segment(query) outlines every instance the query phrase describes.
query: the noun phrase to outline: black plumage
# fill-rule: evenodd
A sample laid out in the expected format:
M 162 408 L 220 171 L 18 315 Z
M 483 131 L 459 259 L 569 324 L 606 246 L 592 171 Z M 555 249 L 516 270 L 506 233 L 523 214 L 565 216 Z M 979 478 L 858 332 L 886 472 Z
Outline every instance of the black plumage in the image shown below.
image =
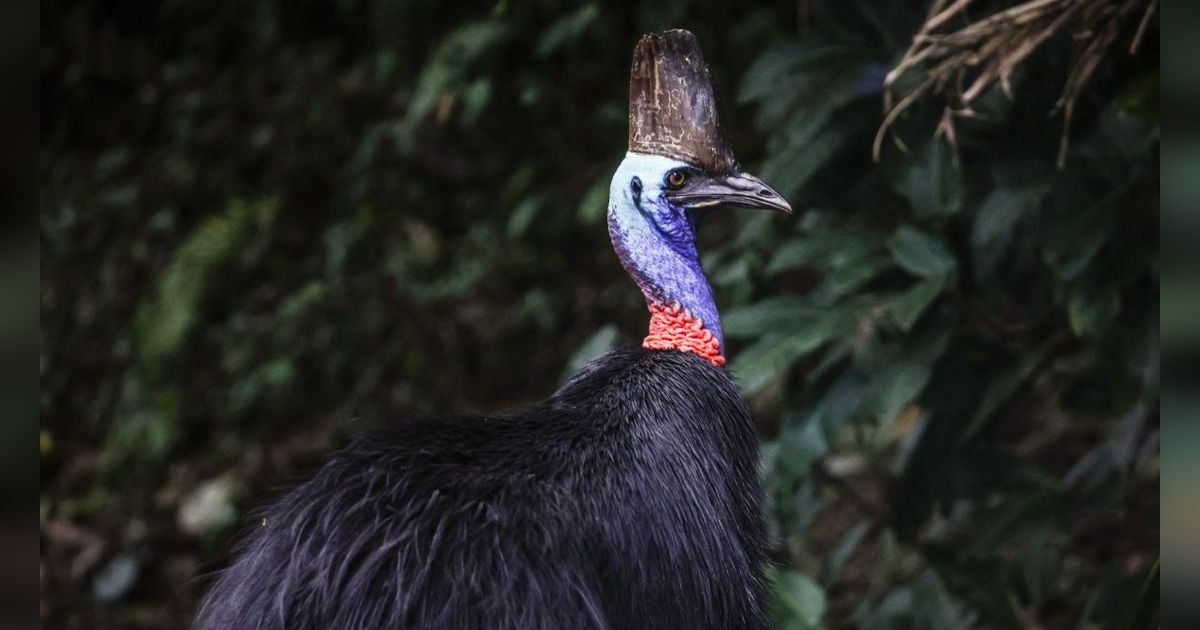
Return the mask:
M 722 329 L 694 239 L 695 220 L 714 207 L 735 205 L 791 212 L 788 203 L 761 180 L 737 170 L 716 117 L 715 94 L 695 36 L 678 30 L 643 37 L 637 46 L 631 80 L 631 110 L 658 141 L 631 132 L 629 149 L 610 185 L 608 229 L 618 256 L 646 298 L 652 321 L 642 348 L 614 351 L 588 364 L 547 401 L 525 412 L 485 417 L 447 417 L 395 423 L 356 440 L 315 475 L 271 506 L 204 600 L 196 624 L 203 629 L 416 628 L 585 629 L 764 628 L 762 573 L 765 551 L 756 439 L 749 413 L 724 366 Z M 716 151 L 723 159 L 697 161 L 700 149 Z M 687 137 L 678 152 L 667 139 Z
M 757 442 L 748 411 L 726 371 L 688 352 L 627 349 L 614 351 L 590 363 L 548 400 L 525 412 L 499 416 L 435 418 L 394 424 L 357 440 L 265 512 L 265 520 L 249 536 L 232 566 L 221 574 L 203 602 L 197 625 L 207 629 L 303 628 L 764 628 L 762 568 L 765 546 L 757 473 Z

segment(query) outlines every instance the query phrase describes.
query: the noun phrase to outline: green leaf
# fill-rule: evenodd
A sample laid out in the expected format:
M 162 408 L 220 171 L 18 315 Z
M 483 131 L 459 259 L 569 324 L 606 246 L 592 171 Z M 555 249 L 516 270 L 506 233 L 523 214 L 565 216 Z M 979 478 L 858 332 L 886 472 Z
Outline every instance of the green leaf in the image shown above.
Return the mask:
M 1158 621 L 1160 616 L 1159 611 L 1161 606 L 1160 599 L 1160 557 L 1156 555 L 1154 562 L 1147 570 L 1131 606 L 1128 621 L 1124 628 L 1128 630 L 1135 630 L 1141 628 L 1159 627 Z
M 762 337 L 756 342 L 738 353 L 731 363 L 730 368 L 737 377 L 746 396 L 756 393 L 780 375 L 802 356 L 820 345 L 825 340 L 811 329 L 791 335 L 769 334 Z
M 793 41 L 775 45 L 761 54 L 745 73 L 737 95 L 738 102 L 745 103 L 757 100 L 772 100 L 778 98 L 780 88 L 789 89 L 799 83 L 803 83 L 811 74 L 805 70 L 828 68 L 832 61 L 850 56 L 854 50 L 846 46 L 824 44 L 813 39 L 803 41 Z
M 752 288 L 750 277 L 750 261 L 744 256 L 735 259 L 723 265 L 711 267 L 714 271 L 709 274 L 712 286 L 728 290 L 731 295 L 748 295 Z
M 1024 354 L 1016 364 L 992 376 L 988 381 L 987 387 L 983 392 L 978 406 L 962 433 L 960 443 L 966 443 L 985 427 L 991 418 L 1028 380 L 1050 351 L 1050 345 L 1044 345 L 1035 351 Z
M 865 630 L 889 630 L 912 627 L 911 618 L 913 614 L 914 600 L 911 586 L 900 586 L 891 590 L 872 607 L 868 607 L 869 602 L 864 602 L 856 614 L 856 626 Z
M 233 201 L 223 215 L 210 217 L 194 230 L 177 250 L 173 259 L 159 278 L 153 298 L 139 305 L 135 323 L 138 358 L 143 368 L 155 370 L 158 363 L 175 355 L 194 325 L 202 301 L 210 289 L 216 271 L 236 254 L 252 225 L 269 223 L 277 213 L 277 203 L 273 200 L 264 200 L 251 203 Z
M 908 197 L 912 206 L 913 214 L 917 219 L 925 219 L 956 214 L 962 209 L 966 193 L 961 171 L 956 161 L 953 150 L 945 140 L 939 136 L 932 139 L 912 161 L 907 170 L 905 179 L 901 185 L 901 192 Z
M 866 400 L 867 381 L 855 369 L 847 369 L 824 391 L 820 401 L 812 412 L 810 422 L 819 425 L 829 435 L 837 435 L 843 426 L 856 416 Z M 825 355 L 837 355 L 839 348 L 849 344 L 841 343 L 829 349 Z M 814 373 L 820 370 L 819 365 L 813 369 Z
M 473 125 L 486 107 L 491 97 L 491 82 L 486 78 L 479 78 L 467 84 L 463 90 L 462 98 L 463 108 L 460 118 L 464 125 L 469 126 Z
M 1045 210 L 1039 214 L 1040 242 L 1043 258 L 1060 279 L 1067 281 L 1077 279 L 1092 265 L 1101 249 L 1114 235 L 1118 213 L 1126 207 L 1128 186 L 1121 186 L 1111 189 L 1096 191 L 1094 183 L 1082 174 L 1075 173 L 1073 177 L 1063 176 L 1050 191 Z
M 1044 189 L 1032 187 L 1018 188 L 1000 187 L 992 191 L 980 206 L 973 223 L 970 241 L 974 257 L 976 277 L 982 279 L 989 278 L 999 263 L 1011 242 L 1016 226 L 1023 216 L 1034 209 L 1044 193 Z
M 916 535 L 920 525 L 934 506 L 949 490 L 962 449 L 958 440 L 965 425 L 964 420 L 977 408 L 979 392 L 983 390 L 987 381 L 979 372 L 970 351 L 959 344 L 951 344 L 937 360 L 921 401 L 925 419 L 898 460 L 902 471 L 891 495 L 892 522 L 898 536 L 905 541 L 912 540 Z
M 828 454 L 830 447 L 828 433 L 822 423 L 821 411 L 815 410 L 810 414 L 800 411 L 789 412 L 782 421 L 784 428 L 779 440 L 780 447 L 778 464 L 787 476 L 802 477 L 808 476 L 812 465 Z
M 868 521 L 858 523 L 847 531 L 830 553 L 825 563 L 822 580 L 826 585 L 835 581 L 845 563 L 871 531 L 872 523 Z
M 830 126 L 829 121 L 838 110 L 858 96 L 857 83 L 864 61 L 856 56 L 854 48 L 841 45 L 830 45 L 820 42 L 818 38 L 808 38 L 802 41 L 785 42 L 769 49 L 758 57 L 743 78 L 738 95 L 738 102 L 756 102 L 758 106 L 756 121 L 760 128 L 772 130 L 774 138 L 781 142 L 778 146 L 798 147 L 808 144 L 815 132 Z M 822 94 L 822 99 L 811 99 L 810 94 Z
M 885 254 L 877 254 L 864 257 L 831 267 L 826 272 L 823 290 L 829 295 L 839 297 L 850 294 L 886 270 L 892 268 L 892 259 Z
M 613 349 L 620 333 L 614 324 L 607 324 L 598 330 L 582 343 L 567 361 L 562 380 L 568 379 L 586 364 L 592 360 Z
M 915 399 L 929 381 L 931 368 L 927 361 L 909 360 L 889 365 L 872 379 L 868 391 L 869 409 L 882 428 L 889 426 L 903 408 Z
M 511 212 L 506 229 L 506 233 L 509 238 L 519 238 L 524 235 L 528 228 L 533 223 L 542 206 L 543 199 L 539 195 L 522 200 L 518 206 Z
M 945 277 L 940 276 L 924 280 L 914 285 L 904 292 L 894 296 L 887 302 L 893 320 L 902 331 L 907 332 L 911 330 L 914 325 L 932 302 L 940 295 L 946 284 Z
M 468 74 L 472 65 L 505 39 L 509 31 L 508 25 L 501 20 L 487 19 L 463 25 L 446 37 L 425 65 L 410 99 L 405 117 L 396 129 L 400 138 L 407 146 L 411 141 L 411 132 L 419 122 L 432 112 L 444 96 L 455 94 L 467 85 Z M 476 94 L 477 99 L 486 95 Z
M 598 178 L 586 192 L 580 202 L 577 212 L 580 221 L 590 226 L 595 225 L 606 215 L 609 196 L 610 177 L 605 175 Z
M 1071 329 L 1076 336 L 1082 338 L 1098 336 L 1106 330 L 1115 318 L 1120 309 L 1120 303 L 1119 296 L 1114 288 L 1110 287 L 1095 293 L 1082 290 L 1074 291 L 1067 300 L 1068 312 Z
M 890 267 L 891 261 L 885 250 L 883 238 L 877 233 L 858 229 L 818 228 L 808 235 L 790 240 L 777 250 L 767 266 L 767 272 L 773 274 L 799 267 L 813 266 L 824 274 L 824 284 L 820 292 L 828 301 L 848 294 Z
M 792 198 L 824 167 L 848 145 L 852 138 L 857 137 L 858 127 L 835 118 L 829 124 L 805 142 L 793 144 L 773 151 L 762 166 L 762 178 L 767 181 L 785 198 Z
M 911 226 L 905 225 L 897 229 L 888 242 L 888 247 L 898 265 L 916 276 L 926 278 L 947 276 L 956 270 L 957 260 L 941 241 Z
M 936 571 L 928 570 L 913 583 L 914 607 L 919 627 L 934 628 L 941 630 L 966 630 L 972 627 L 976 619 L 977 615 L 957 601 L 946 588 Z
M 774 273 L 798 267 L 811 265 L 823 270 L 840 268 L 852 265 L 875 254 L 883 251 L 883 243 L 879 235 L 872 232 L 832 228 L 817 229 L 810 235 L 794 238 L 788 241 L 774 253 L 767 267 L 767 273 Z
M 545 30 L 538 42 L 536 48 L 537 56 L 546 57 L 557 51 L 570 42 L 579 38 L 596 20 L 600 13 L 598 5 L 594 3 L 587 3 L 576 11 L 561 18 Z
M 973 246 L 980 247 L 1002 241 L 1007 241 L 1012 235 L 1013 228 L 1021 216 L 1030 209 L 1031 201 L 1035 201 L 1039 191 L 1026 188 L 1017 189 L 1006 187 L 999 187 L 992 191 L 983 201 L 972 226 L 971 242 Z
M 1027 542 L 1031 532 L 1052 523 L 1059 512 L 1059 496 L 1056 489 L 1042 489 L 1034 490 L 1025 489 L 1021 495 L 1006 498 L 977 515 L 978 525 L 972 528 L 971 540 L 963 546 L 962 552 L 970 556 L 987 557 L 999 548 L 1020 542 Z
M 796 329 L 800 326 L 817 318 L 824 310 L 814 305 L 806 298 L 794 295 L 781 295 L 770 297 L 750 305 L 735 307 L 722 315 L 721 319 L 726 336 L 730 338 L 742 338 L 755 337 L 772 332 L 783 332 Z
M 825 614 L 827 603 L 824 590 L 813 580 L 807 576 L 793 571 L 778 571 L 771 574 L 773 607 L 779 627 L 788 629 L 805 630 L 823 628 L 822 620 Z
M 181 436 L 180 415 L 181 388 L 173 384 L 155 386 L 128 376 L 122 388 L 121 403 L 107 437 L 107 442 L 103 451 L 105 467 L 113 467 L 126 458 L 135 456 L 143 461 L 158 462 L 165 458 Z
M 854 330 L 861 314 L 857 309 L 844 307 L 827 313 L 795 333 L 787 334 L 767 334 L 735 357 L 731 365 L 747 396 L 755 393 L 786 371 L 794 362 L 831 339 Z
M 1020 560 L 1021 577 L 1026 590 L 1035 604 L 1040 605 L 1051 588 L 1058 570 L 1059 557 L 1052 539 L 1054 530 L 1051 526 L 1033 527 L 1029 535 L 1025 536 L 1021 543 Z

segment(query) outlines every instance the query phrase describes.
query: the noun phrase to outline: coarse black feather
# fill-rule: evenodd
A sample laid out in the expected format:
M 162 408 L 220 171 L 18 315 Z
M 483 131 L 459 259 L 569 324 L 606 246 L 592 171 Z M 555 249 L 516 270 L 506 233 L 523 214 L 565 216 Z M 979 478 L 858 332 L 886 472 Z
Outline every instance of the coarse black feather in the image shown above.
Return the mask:
M 765 628 L 763 609 L 765 537 L 756 467 L 757 443 L 747 408 L 726 371 L 681 351 L 616 350 L 588 364 L 551 398 L 526 412 L 486 417 L 449 417 L 397 423 L 361 438 L 332 458 L 317 474 L 272 505 L 204 599 L 196 625 L 202 629 L 413 628 L 614 628 Z

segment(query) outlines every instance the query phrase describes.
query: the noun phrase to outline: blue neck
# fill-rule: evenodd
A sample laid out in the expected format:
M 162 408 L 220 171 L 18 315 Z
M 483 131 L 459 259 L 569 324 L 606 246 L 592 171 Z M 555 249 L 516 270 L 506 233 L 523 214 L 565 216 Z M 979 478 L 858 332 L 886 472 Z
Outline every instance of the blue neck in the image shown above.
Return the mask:
M 642 291 L 649 305 L 668 305 L 677 303 L 702 322 L 724 347 L 723 334 L 717 310 L 708 281 L 701 267 L 695 241 L 695 224 L 691 217 L 668 202 L 661 192 L 661 176 L 668 170 L 683 164 L 664 157 L 629 153 L 615 174 L 611 185 L 608 224 L 613 246 L 624 267 Z M 640 192 L 631 183 L 636 176 L 641 181 Z

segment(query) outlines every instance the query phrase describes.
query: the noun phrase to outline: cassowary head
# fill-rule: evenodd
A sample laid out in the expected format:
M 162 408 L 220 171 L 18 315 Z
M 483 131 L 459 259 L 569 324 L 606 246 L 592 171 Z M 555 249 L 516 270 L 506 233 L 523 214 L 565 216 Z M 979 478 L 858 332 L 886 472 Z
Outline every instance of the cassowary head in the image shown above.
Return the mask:
M 626 269 L 642 289 L 652 309 L 682 307 L 721 341 L 721 329 L 708 285 L 700 266 L 695 243 L 696 220 L 709 210 L 724 206 L 770 209 L 790 213 L 792 209 L 785 199 L 760 179 L 742 172 L 736 163 L 721 121 L 712 82 L 695 36 L 686 30 L 674 30 L 645 36 L 637 44 L 631 73 L 629 151 L 615 174 L 610 187 L 609 230 L 615 248 Z

